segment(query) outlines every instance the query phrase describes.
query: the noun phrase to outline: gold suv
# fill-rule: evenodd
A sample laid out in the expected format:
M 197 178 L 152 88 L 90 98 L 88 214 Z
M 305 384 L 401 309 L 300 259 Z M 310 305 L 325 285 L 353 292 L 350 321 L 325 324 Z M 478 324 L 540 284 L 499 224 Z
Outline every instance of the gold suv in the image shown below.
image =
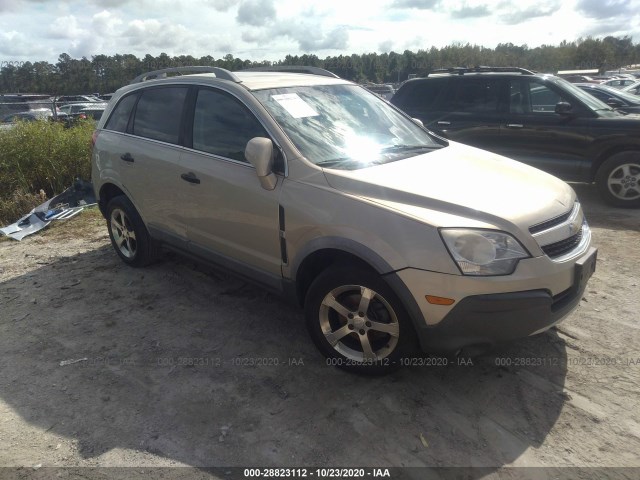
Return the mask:
M 597 261 L 589 228 L 573 189 L 555 177 L 513 160 L 437 137 L 401 111 L 360 86 L 315 68 L 314 74 L 258 71 L 232 72 L 216 68 L 198 69 L 208 72 L 170 77 L 167 73 L 186 73 L 181 69 L 148 73 L 114 94 L 94 134 L 92 181 L 116 252 L 128 266 L 144 266 L 166 247 L 230 270 L 302 305 L 310 335 L 329 363 L 356 371 L 383 372 L 398 366 L 420 346 L 424 350 L 454 351 L 470 346 L 491 344 L 542 332 L 563 319 L 577 304 Z

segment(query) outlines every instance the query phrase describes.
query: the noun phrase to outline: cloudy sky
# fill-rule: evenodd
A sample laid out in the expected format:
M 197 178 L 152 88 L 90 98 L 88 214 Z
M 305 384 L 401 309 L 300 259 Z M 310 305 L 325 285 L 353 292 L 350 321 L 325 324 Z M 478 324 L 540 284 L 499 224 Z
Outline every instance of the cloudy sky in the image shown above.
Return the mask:
M 192 55 L 196 57 L 208 55 L 218 58 L 230 53 L 236 57 L 253 60 L 278 60 L 289 54 L 313 53 L 323 58 L 329 55 L 426 49 L 461 42 L 493 47 L 499 43 L 527 44 L 531 47 L 589 36 L 628 35 L 640 43 L 640 0 L 287 0 L 0 0 L 0 62 L 46 60 L 54 63 L 62 52 L 78 57 L 99 54 L 132 53 L 140 57 L 146 54 Z

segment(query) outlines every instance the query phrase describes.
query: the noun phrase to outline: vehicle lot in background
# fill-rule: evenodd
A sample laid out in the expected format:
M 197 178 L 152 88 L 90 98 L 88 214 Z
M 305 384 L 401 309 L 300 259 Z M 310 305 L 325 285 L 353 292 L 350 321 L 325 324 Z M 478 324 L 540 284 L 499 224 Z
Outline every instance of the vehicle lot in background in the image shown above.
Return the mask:
M 600 85 L 581 83 L 576 83 L 575 85 L 614 109 L 627 113 L 640 113 L 640 96 L 611 87 L 604 85 Z
M 99 109 L 104 110 L 107 104 L 102 102 L 82 102 L 74 103 L 76 102 L 63 105 L 59 107 L 59 111 L 63 112 L 69 115 L 74 115 L 80 113 L 81 110 L 88 108 Z
M 23 112 L 11 114 L 4 117 L 0 120 L 0 130 L 13 128 L 18 122 L 23 121 L 28 122 L 52 120 L 66 121 L 67 115 L 64 113 L 58 113 L 55 117 L 51 110 L 45 109 L 38 110 L 32 110 L 28 112 Z
M 364 87 L 369 90 L 378 95 L 386 100 L 390 100 L 393 96 L 396 90 L 390 85 L 384 84 L 365 84 Z
M 606 80 L 601 83 L 601 85 L 608 86 L 612 88 L 621 89 L 634 83 L 637 81 L 635 78 L 631 79 L 627 78 L 613 78 L 615 79 Z
M 637 81 L 632 84 L 628 86 L 623 88 L 622 90 L 626 92 L 631 93 L 635 95 L 640 95 L 640 81 Z
M 57 97 L 56 103 L 59 107 L 71 103 L 77 103 L 88 102 L 92 103 L 97 102 L 102 102 L 104 101 L 93 95 L 68 95 Z
M 3 118 L 7 115 L 12 113 L 27 112 L 33 110 L 40 110 L 44 109 L 53 110 L 53 97 L 45 94 L 0 94 L 0 118 Z
M 100 120 L 105 110 L 106 105 L 104 106 L 86 107 L 80 110 L 77 114 L 80 118 L 86 119 L 90 119 L 96 121 Z
M 137 472 L 159 466 L 267 466 L 271 467 L 330 466 L 486 466 L 487 471 L 465 474 L 463 478 L 523 478 L 518 472 L 494 472 L 499 466 L 564 467 L 557 478 L 626 478 L 614 471 L 590 470 L 581 475 L 565 467 L 639 467 L 640 366 L 628 362 L 639 355 L 640 267 L 640 210 L 619 210 L 601 204 L 593 187 L 574 184 L 587 214 L 599 252 L 599 265 L 580 306 L 557 330 L 517 342 L 465 364 L 433 359 L 382 378 L 368 378 L 337 371 L 309 346 L 302 313 L 276 297 L 224 273 L 206 270 L 172 256 L 144 271 L 127 268 L 112 251 L 100 214 L 87 212 L 21 243 L 0 239 L 0 350 L 4 354 L 0 375 L 0 466 L 44 467 L 33 473 L 55 479 L 56 475 L 46 467 L 135 467 Z M 105 471 L 82 470 L 79 477 L 104 480 Z M 81 362 L 61 366 L 68 359 Z
M 427 77 L 410 80 L 403 84 L 391 101 L 409 115 L 422 121 L 427 128 L 448 138 L 491 151 L 531 165 L 570 181 L 596 182 L 604 199 L 613 205 L 635 207 L 640 206 L 640 117 L 620 113 L 567 81 L 551 75 L 537 74 L 522 69 L 483 68 L 479 69 L 452 69 L 453 73 L 437 72 Z

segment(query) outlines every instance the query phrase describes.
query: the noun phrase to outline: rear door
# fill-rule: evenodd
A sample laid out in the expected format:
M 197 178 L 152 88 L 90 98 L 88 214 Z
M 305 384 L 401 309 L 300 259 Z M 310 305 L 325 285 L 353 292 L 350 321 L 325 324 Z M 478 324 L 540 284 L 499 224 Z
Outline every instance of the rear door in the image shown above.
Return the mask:
M 105 127 L 106 132 L 100 135 L 101 142 L 107 141 L 111 145 L 105 145 L 104 152 L 111 152 L 110 162 L 121 177 L 121 184 L 153 235 L 171 243 L 186 239 L 186 231 L 181 219 L 182 206 L 176 201 L 175 194 L 181 184 L 179 160 L 182 150 L 181 143 L 181 127 L 188 87 L 180 86 L 167 86 L 165 87 L 151 87 L 124 97 L 115 108 Z
M 502 77 L 486 76 L 468 76 L 452 77 L 447 90 L 441 95 L 436 104 L 435 108 L 437 115 L 433 125 L 434 130 L 453 140 L 487 150 L 494 151 L 499 142 L 500 127 L 504 120 L 504 115 L 501 109 L 500 99 L 506 80 Z

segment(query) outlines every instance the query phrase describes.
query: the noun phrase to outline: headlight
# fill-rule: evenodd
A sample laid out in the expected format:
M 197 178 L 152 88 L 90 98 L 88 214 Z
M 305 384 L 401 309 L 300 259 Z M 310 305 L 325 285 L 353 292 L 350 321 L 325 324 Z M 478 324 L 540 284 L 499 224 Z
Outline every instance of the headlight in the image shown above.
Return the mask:
M 530 254 L 526 251 L 514 237 L 506 233 L 498 231 L 466 229 L 446 228 L 439 231 L 450 254 L 464 275 L 488 276 L 497 275 L 507 275 L 513 273 L 519 260 L 523 258 L 529 258 Z

